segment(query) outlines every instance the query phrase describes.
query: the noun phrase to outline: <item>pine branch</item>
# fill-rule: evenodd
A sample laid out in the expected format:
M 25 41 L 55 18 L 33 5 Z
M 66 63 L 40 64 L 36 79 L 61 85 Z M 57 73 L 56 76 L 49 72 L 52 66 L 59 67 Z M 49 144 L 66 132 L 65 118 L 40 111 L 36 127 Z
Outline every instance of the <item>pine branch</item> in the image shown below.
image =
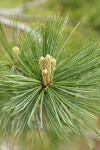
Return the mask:
M 0 123 L 1 127 L 5 133 L 12 134 L 17 136 L 23 133 L 27 130 L 29 130 L 33 139 L 35 129 L 36 127 L 41 138 L 42 134 L 42 131 L 45 131 L 51 139 L 53 138 L 50 132 L 52 130 L 60 139 L 65 140 L 71 143 L 74 137 L 71 135 L 74 134 L 84 137 L 82 138 L 87 142 L 92 150 L 93 145 L 87 132 L 92 132 L 100 138 L 100 131 L 96 127 L 94 122 L 97 118 L 100 113 L 100 52 L 100 48 L 97 48 L 96 44 L 92 43 L 92 42 L 75 53 L 68 57 L 64 50 L 68 40 L 71 33 L 63 38 L 63 34 L 65 31 L 68 18 L 62 19 L 56 16 L 54 20 L 48 18 L 44 25 L 40 25 L 39 27 L 35 29 L 35 33 L 36 39 L 32 38 L 32 35 L 26 31 L 19 36 L 17 28 L 13 28 L 13 41 L 9 42 L 7 38 L 4 30 L 2 24 L 0 26 L 0 40 L 3 48 L 4 56 L 3 55 L 4 60 L 0 62 L 0 92 L 9 95 L 9 97 L 0 99 L 0 104 L 1 116 Z M 39 32 L 41 39 L 37 36 Z

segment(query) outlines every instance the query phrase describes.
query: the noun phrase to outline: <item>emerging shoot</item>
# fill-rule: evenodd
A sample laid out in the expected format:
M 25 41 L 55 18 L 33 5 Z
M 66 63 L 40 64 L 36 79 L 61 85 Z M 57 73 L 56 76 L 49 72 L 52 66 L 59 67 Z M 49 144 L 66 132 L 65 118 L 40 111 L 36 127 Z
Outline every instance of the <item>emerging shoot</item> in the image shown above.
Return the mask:
M 40 57 L 39 64 L 42 74 L 43 84 L 46 88 L 47 87 L 51 85 L 53 81 L 53 77 L 56 64 L 56 60 L 53 58 L 51 58 L 53 57 L 47 54 L 46 57 Z
M 14 61 L 14 64 L 17 64 L 18 62 L 18 57 L 20 54 L 20 49 L 17 47 L 13 47 L 12 49 Z
M 20 49 L 18 47 L 14 47 L 12 50 L 14 55 L 19 55 L 20 53 Z

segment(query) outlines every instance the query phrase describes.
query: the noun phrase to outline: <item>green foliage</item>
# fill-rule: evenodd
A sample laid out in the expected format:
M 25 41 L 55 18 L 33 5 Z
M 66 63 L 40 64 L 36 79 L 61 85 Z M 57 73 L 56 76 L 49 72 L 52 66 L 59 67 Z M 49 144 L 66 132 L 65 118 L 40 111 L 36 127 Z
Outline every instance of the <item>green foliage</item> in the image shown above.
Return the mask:
M 38 27 L 32 27 L 32 30 L 29 32 L 19 33 L 19 30 L 17 28 L 13 28 L 13 35 L 12 42 L 7 39 L 5 31 L 2 24 L 0 24 L 0 41 L 3 47 L 2 52 L 3 61 L 0 62 L 0 93 L 8 94 L 10 96 L 5 98 L 3 96 L 0 100 L 0 113 L 1 117 L 0 121 L 0 125 L 3 130 L 5 135 L 17 136 L 29 130 L 33 139 L 35 135 L 35 129 L 36 127 L 41 138 L 44 130 L 51 139 L 52 139 L 51 129 L 61 140 L 65 140 L 72 144 L 73 137 L 72 134 L 75 134 L 83 137 L 92 149 L 92 144 L 89 138 L 88 134 L 89 130 L 96 134 L 100 137 L 100 132 L 96 127 L 94 122 L 98 114 L 100 114 L 100 50 L 95 43 L 91 42 L 85 46 L 81 47 L 80 51 L 75 50 L 76 52 L 69 55 L 66 53 L 68 52 L 65 47 L 72 34 L 78 26 L 76 26 L 70 34 L 63 35 L 68 19 L 68 18 L 63 19 L 56 17 L 52 20 L 48 18 L 46 22 Z M 52 56 L 52 57 L 56 59 L 56 68 L 52 85 L 45 87 L 43 85 L 42 76 L 41 71 L 39 65 L 39 60 L 41 56 L 45 56 L 48 54 Z M 18 46 L 20 53 L 14 52 L 12 48 Z

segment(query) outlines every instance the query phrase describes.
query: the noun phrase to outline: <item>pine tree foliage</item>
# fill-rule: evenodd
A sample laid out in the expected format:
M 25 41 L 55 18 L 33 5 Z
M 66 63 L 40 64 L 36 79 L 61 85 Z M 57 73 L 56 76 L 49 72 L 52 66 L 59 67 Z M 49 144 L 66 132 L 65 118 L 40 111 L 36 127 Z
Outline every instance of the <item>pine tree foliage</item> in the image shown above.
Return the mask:
M 42 131 L 46 131 L 50 137 L 50 130 L 51 128 L 60 139 L 65 139 L 70 142 L 71 142 L 70 134 L 76 134 L 83 137 L 84 141 L 85 139 L 91 148 L 92 146 L 88 134 L 91 131 L 100 137 L 100 131 L 96 127 L 94 122 L 98 115 L 100 115 L 100 48 L 97 48 L 96 44 L 92 42 L 83 47 L 78 51 L 74 53 L 69 57 L 67 57 L 67 53 L 65 47 L 72 34 L 76 28 L 69 34 L 63 37 L 68 19 L 69 18 L 62 19 L 56 16 L 54 20 L 49 19 L 42 25 L 37 28 L 32 27 L 32 30 L 28 34 L 27 30 L 22 34 L 17 28 L 13 28 L 13 34 L 12 41 L 9 41 L 6 35 L 7 34 L 2 24 L 0 24 L 0 40 L 2 47 L 2 55 L 3 59 L 0 63 L 0 94 L 8 95 L 4 99 L 3 95 L 0 99 L 0 125 L 3 130 L 5 135 L 7 134 L 10 135 L 17 136 L 21 134 L 26 130 L 30 130 L 33 139 L 34 137 L 34 131 L 36 127 L 40 136 L 42 136 Z M 56 62 L 52 83 L 43 85 L 43 78 L 39 62 L 40 58 L 46 58 L 46 56 L 52 57 Z M 45 75 L 48 70 L 45 70 Z M 33 36 L 33 30 L 35 31 Z

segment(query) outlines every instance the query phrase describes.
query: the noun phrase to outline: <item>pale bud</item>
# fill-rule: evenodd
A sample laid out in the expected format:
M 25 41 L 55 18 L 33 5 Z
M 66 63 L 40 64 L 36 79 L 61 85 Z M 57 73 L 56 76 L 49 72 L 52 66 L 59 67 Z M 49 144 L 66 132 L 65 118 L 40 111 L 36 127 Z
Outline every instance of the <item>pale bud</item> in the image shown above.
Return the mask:
M 44 59 L 44 57 L 41 56 L 40 59 L 42 62 Z
M 52 84 L 53 80 L 53 77 L 56 64 L 56 61 L 53 57 L 52 59 L 52 55 L 51 57 L 48 53 L 45 57 L 40 57 L 39 63 L 42 74 L 43 82 L 44 86 L 48 86 L 47 87 Z
M 18 54 L 16 55 L 20 54 L 20 49 L 18 47 L 14 47 L 12 50 L 14 54 Z
M 52 57 L 48 54 L 47 53 L 46 58 L 50 58 Z
M 53 64 L 56 64 L 56 61 L 54 57 L 52 60 Z
M 47 69 L 44 69 L 43 72 L 45 75 L 48 73 Z

